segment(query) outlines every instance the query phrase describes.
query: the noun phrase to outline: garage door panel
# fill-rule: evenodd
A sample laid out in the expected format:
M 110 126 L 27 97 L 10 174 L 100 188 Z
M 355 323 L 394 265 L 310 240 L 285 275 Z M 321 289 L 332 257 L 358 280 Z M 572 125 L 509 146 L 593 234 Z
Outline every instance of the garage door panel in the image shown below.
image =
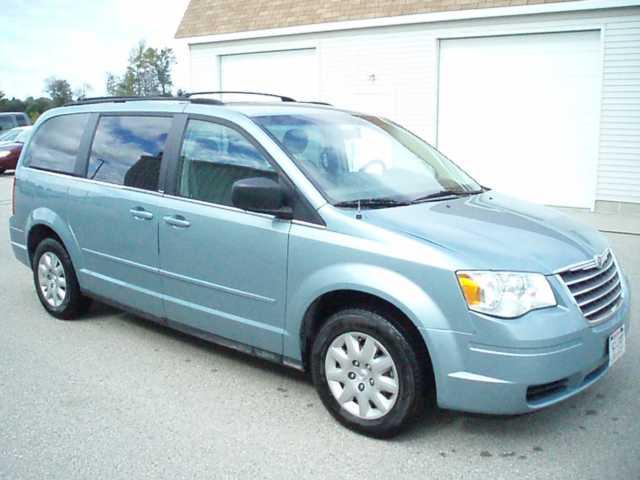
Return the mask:
M 482 183 L 515 196 L 540 203 L 591 208 L 595 199 L 599 103 L 599 32 L 572 32 L 568 33 L 524 35 L 446 40 L 440 42 L 438 147 Z

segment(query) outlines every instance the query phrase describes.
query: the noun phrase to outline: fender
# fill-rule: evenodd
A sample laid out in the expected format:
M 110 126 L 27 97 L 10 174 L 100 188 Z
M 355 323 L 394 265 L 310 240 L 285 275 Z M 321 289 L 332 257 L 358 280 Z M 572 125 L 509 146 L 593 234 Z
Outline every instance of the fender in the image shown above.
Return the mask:
M 71 259 L 76 271 L 81 270 L 83 263 L 83 258 L 77 238 L 68 224 L 57 214 L 52 210 L 46 207 L 40 207 L 30 212 L 25 223 L 25 244 L 28 245 L 28 238 L 33 228 L 39 225 L 43 225 L 48 227 L 56 233 L 62 241 Z
M 300 343 L 300 333 L 306 313 L 316 299 L 329 292 L 341 290 L 352 290 L 377 296 L 394 305 L 408 317 L 421 332 L 428 328 L 449 330 L 450 326 L 442 311 L 425 290 L 409 279 L 395 271 L 374 265 L 351 263 L 344 263 L 331 265 L 321 269 L 306 277 L 295 290 L 290 290 L 286 319 L 286 335 L 284 341 L 284 356 L 296 360 L 301 360 L 302 345 Z M 425 337 L 428 349 L 428 341 Z

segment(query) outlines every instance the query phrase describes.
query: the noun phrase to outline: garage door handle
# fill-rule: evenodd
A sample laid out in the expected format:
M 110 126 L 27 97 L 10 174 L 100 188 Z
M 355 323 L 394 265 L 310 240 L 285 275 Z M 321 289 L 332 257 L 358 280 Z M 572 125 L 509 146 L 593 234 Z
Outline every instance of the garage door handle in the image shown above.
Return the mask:
M 162 218 L 166 223 L 174 227 L 179 228 L 187 228 L 191 226 L 190 222 L 185 219 L 181 216 L 166 216 Z
M 134 218 L 140 219 L 149 220 L 153 219 L 153 214 L 141 208 L 131 208 L 130 212 Z

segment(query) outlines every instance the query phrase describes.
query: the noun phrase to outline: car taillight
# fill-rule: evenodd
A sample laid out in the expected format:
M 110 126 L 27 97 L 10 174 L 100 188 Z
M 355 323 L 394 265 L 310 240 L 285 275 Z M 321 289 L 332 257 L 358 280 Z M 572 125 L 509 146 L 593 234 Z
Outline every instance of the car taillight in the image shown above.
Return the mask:
M 12 188 L 12 215 L 15 215 L 16 211 L 16 178 L 14 173 Z

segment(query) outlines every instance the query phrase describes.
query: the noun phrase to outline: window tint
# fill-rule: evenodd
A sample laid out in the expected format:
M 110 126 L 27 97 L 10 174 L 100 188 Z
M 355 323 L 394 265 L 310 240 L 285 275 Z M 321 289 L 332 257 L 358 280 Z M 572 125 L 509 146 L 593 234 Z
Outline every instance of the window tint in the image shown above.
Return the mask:
M 79 147 L 84 130 L 89 118 L 89 114 L 71 114 L 56 117 L 49 119 L 37 130 L 29 147 L 28 157 L 26 161 L 28 166 L 64 173 L 73 173 L 75 169 L 76 159 Z
M 173 119 L 167 117 L 119 116 L 107 116 L 99 120 L 92 147 L 87 175 L 88 178 L 115 184 L 129 186 L 149 190 L 157 190 L 158 186 L 161 161 L 167 139 Z
M 255 177 L 265 177 L 277 180 L 277 172 L 266 159 L 245 137 L 235 130 L 220 124 L 196 120 L 189 120 L 182 147 L 179 175 L 178 194 L 185 197 L 213 203 L 232 206 L 231 193 L 233 183 L 241 179 Z

